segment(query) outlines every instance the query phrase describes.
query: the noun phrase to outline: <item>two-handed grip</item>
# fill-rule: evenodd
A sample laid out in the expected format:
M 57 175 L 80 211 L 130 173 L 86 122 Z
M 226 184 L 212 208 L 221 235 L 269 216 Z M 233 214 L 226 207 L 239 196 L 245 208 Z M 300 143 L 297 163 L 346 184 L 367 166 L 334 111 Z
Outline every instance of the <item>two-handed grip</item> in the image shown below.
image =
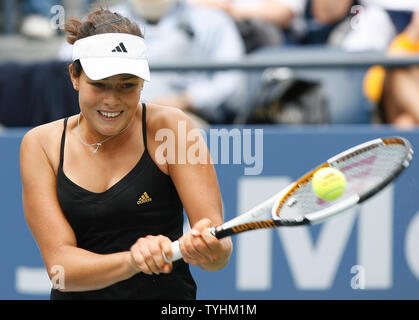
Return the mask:
M 182 258 L 182 254 L 180 250 L 179 243 L 179 241 L 177 240 L 173 242 L 172 241 L 171 247 L 172 245 L 172 258 L 168 260 L 164 253 L 163 251 L 163 254 L 164 260 L 169 263 L 169 262 L 173 262 L 181 259 Z
M 172 242 L 171 247 L 172 245 L 172 257 L 171 259 L 167 259 L 167 258 L 164 253 L 164 252 L 162 253 L 165 261 L 169 263 L 169 262 L 173 262 L 179 260 L 183 257 L 180 249 L 179 242 L 177 239 L 176 241 Z M 215 236 L 215 228 L 213 227 L 207 229 L 211 232 L 211 234 Z

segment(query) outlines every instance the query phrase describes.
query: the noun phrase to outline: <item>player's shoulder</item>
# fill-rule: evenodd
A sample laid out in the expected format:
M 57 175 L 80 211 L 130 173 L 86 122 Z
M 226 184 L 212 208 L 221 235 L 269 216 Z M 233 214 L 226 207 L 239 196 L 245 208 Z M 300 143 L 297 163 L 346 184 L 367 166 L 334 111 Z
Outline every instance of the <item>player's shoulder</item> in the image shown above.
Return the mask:
M 156 132 L 161 129 L 177 129 L 179 125 L 183 122 L 186 124 L 190 124 L 191 120 L 183 111 L 175 107 L 165 106 L 153 104 L 146 104 L 147 120 L 147 128 L 153 132 Z
M 33 128 L 26 132 L 22 140 L 21 148 L 29 149 L 34 151 L 37 149 L 43 149 L 45 151 L 55 145 L 61 140 L 61 136 L 64 128 L 64 119 L 54 121 L 40 125 Z
M 46 137 L 47 136 L 54 136 L 54 135 L 59 129 L 60 126 L 62 132 L 63 128 L 63 119 L 62 119 L 47 123 L 34 127 L 27 132 L 24 136 L 24 138 L 29 139 L 41 139 Z

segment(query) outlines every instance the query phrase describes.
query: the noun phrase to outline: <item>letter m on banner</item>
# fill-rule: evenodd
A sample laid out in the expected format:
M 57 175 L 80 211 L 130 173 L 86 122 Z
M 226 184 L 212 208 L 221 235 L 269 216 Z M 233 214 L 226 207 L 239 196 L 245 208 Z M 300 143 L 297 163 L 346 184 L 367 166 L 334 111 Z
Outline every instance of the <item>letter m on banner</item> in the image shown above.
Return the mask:
M 363 266 L 365 273 L 365 289 L 389 289 L 392 284 L 392 273 L 393 185 L 391 185 L 358 208 L 324 222 L 315 242 L 307 226 L 301 227 L 285 227 L 272 230 L 259 230 L 238 235 L 236 247 L 236 289 L 241 290 L 271 290 L 274 279 L 273 260 L 275 250 L 283 250 L 297 290 L 326 290 L 332 287 L 344 253 L 348 245 L 351 233 L 357 223 L 356 260 L 351 265 L 357 264 Z M 238 212 L 242 213 L 269 197 L 273 191 L 281 190 L 292 182 L 288 177 L 260 177 L 256 178 L 244 177 L 238 181 Z M 273 248 L 273 241 L 275 236 L 279 237 L 282 248 Z M 281 275 L 277 273 L 275 281 L 281 281 Z M 347 273 L 350 280 L 350 268 L 341 272 Z M 348 279 L 348 289 L 350 284 Z

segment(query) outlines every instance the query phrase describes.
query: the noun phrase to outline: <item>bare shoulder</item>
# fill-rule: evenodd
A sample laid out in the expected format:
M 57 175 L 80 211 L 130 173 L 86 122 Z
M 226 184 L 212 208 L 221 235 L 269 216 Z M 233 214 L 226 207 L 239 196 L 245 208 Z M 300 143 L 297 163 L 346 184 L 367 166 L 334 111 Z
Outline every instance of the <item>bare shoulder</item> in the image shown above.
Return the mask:
M 181 110 L 175 107 L 163 106 L 152 104 L 147 104 L 147 127 L 149 131 L 155 133 L 161 129 L 168 129 L 177 130 L 179 123 L 183 122 L 189 126 L 193 125 L 192 120 Z
M 61 138 L 61 136 L 63 129 L 63 120 L 59 120 L 52 122 L 35 127 L 29 130 L 24 136 L 22 142 L 23 145 L 34 144 L 48 148 L 51 144 L 53 142 L 57 140 L 57 136 Z
M 22 160 L 25 154 L 29 154 L 33 157 L 47 159 L 51 166 L 55 168 L 58 166 L 60 145 L 62 133 L 64 128 L 64 120 L 60 119 L 52 122 L 35 127 L 28 131 L 24 136 L 22 140 L 20 150 Z
M 25 136 L 34 137 L 39 137 L 44 134 L 46 133 L 50 134 L 54 130 L 58 129 L 58 126 L 63 126 L 63 119 L 62 119 L 40 125 L 33 128 L 28 131 L 25 135 Z
M 151 104 L 147 104 L 147 137 L 149 153 L 160 170 L 166 174 L 169 174 L 169 164 L 171 161 L 163 155 L 159 153 L 160 147 L 164 146 L 170 149 L 169 155 L 172 155 L 178 151 L 177 145 L 179 140 L 179 136 L 183 136 L 196 126 L 189 117 L 184 112 L 177 108 Z M 165 137 L 169 140 L 169 137 L 174 138 L 167 142 L 167 144 L 164 143 Z

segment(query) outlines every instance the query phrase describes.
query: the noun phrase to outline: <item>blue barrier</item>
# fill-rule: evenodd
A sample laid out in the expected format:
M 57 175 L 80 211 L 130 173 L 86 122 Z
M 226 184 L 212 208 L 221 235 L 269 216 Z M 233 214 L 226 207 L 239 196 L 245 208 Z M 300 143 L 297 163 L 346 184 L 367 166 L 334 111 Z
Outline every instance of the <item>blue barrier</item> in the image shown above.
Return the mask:
M 418 161 L 414 159 L 411 165 L 396 182 L 358 208 L 323 224 L 310 227 L 284 228 L 276 230 L 250 232 L 234 237 L 234 249 L 229 265 L 222 270 L 214 273 L 205 272 L 197 267 L 190 267 L 198 285 L 198 299 L 419 299 L 419 221 L 418 182 L 419 170 Z M 225 127 L 231 143 L 227 148 L 228 156 L 223 155 L 223 146 L 211 149 L 223 197 L 225 220 L 230 219 L 268 197 L 278 188 L 283 187 L 326 159 L 356 144 L 379 137 L 398 135 L 406 137 L 417 150 L 419 143 L 419 131 L 398 131 L 389 127 L 377 126 L 344 126 L 306 127 L 243 127 L 235 130 L 231 127 Z M 9 129 L 0 133 L 1 166 L 0 171 L 1 182 L 0 187 L 1 202 L 0 239 L 3 260 L 0 266 L 0 299 L 47 299 L 49 285 L 38 248 L 25 222 L 21 201 L 21 186 L 19 168 L 19 145 L 25 129 Z M 238 147 L 239 153 L 233 151 L 233 136 L 238 137 L 237 141 L 249 138 L 252 143 L 252 150 Z M 208 145 L 213 144 L 212 135 L 207 130 Z M 213 127 L 219 133 L 220 128 Z

